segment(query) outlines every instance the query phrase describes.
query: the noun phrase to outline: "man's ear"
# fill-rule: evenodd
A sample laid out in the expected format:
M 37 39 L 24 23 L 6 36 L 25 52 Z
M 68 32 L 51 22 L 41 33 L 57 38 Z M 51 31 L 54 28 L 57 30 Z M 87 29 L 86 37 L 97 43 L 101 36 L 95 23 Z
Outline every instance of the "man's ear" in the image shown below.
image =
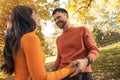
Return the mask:
M 68 13 L 67 15 L 66 13 L 67 17 L 68 19 L 69 17 Z
M 68 19 L 69 16 L 66 12 L 65 14 L 67 17 Z

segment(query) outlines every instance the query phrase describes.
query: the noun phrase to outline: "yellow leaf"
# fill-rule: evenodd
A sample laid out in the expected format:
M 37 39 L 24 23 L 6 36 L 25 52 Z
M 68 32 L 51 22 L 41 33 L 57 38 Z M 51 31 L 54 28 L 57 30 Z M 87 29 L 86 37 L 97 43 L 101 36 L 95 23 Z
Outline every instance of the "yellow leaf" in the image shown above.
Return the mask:
M 117 16 L 117 23 L 119 23 L 120 25 L 120 13 L 118 13 Z
M 82 8 L 79 12 L 81 15 L 86 16 L 88 12 L 86 8 Z

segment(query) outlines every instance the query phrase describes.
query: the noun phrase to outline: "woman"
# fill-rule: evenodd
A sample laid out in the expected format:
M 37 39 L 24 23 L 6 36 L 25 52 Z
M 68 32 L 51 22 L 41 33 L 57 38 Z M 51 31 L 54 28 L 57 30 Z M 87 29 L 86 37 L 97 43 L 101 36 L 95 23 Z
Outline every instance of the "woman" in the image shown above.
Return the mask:
M 36 28 L 40 26 L 39 20 L 36 14 L 31 8 L 26 6 L 20 5 L 21 6 L 16 6 L 13 10 L 11 15 L 11 19 L 7 22 L 8 28 L 6 37 L 5 42 L 4 53 L 5 63 L 2 67 L 2 68 L 6 73 L 10 75 L 14 73 L 15 73 L 15 80 L 59 80 L 65 77 L 74 71 L 72 67 L 70 65 L 65 68 L 62 69 L 54 72 L 46 72 L 45 67 L 44 69 L 45 56 L 43 52 L 41 47 L 39 38 L 36 36 L 35 32 Z

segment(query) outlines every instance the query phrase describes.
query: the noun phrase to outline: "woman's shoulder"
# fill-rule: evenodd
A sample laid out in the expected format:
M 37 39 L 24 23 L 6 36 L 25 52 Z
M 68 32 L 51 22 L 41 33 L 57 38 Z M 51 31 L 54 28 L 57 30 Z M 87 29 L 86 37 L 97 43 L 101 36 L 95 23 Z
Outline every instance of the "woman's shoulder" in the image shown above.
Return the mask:
M 23 35 L 21 39 L 21 41 L 25 41 L 28 40 L 26 41 L 30 40 L 28 41 L 32 40 L 37 39 L 37 37 L 35 33 L 35 31 L 31 31 L 33 32 L 29 32 Z

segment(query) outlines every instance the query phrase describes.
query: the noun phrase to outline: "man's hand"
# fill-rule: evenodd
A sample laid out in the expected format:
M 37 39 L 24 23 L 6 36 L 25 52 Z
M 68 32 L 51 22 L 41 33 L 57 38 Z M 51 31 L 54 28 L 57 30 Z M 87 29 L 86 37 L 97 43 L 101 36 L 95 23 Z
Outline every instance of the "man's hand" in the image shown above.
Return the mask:
M 76 68 L 75 72 L 70 75 L 70 77 L 72 77 L 76 75 L 80 72 L 84 72 L 84 70 L 88 64 L 88 59 L 86 58 L 82 59 L 79 59 L 74 61 L 70 63 L 71 66 L 76 67 Z

